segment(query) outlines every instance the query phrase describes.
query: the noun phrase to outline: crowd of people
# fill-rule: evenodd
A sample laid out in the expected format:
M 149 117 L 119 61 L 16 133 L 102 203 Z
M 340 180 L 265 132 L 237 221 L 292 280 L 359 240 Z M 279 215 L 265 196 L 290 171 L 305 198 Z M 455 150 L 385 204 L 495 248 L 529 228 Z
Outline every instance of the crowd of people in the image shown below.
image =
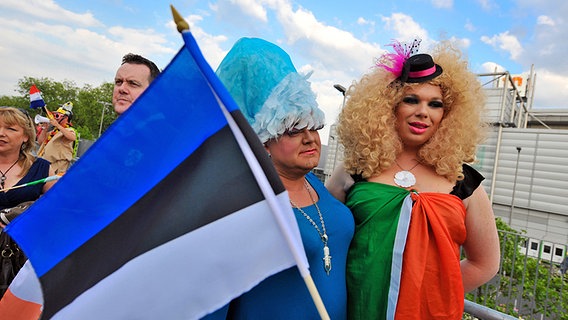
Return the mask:
M 76 146 L 77 134 L 71 125 L 73 104 L 69 102 L 62 105 L 46 119 L 35 122 L 24 109 L 8 107 L 0 107 L 0 187 L 0 210 L 5 209 L 16 208 L 21 204 L 36 200 L 56 182 L 39 183 L 29 187 L 9 189 L 10 188 L 57 174 L 64 174 L 70 166 Z M 29 319 L 37 319 L 41 312 L 41 288 L 32 267 L 16 244 L 4 233 L 0 231 L 0 235 L 10 247 L 1 248 L 15 253 L 3 255 L 0 276 L 0 318 L 7 319 L 17 316 Z M 129 53 L 124 56 L 115 76 L 112 102 L 116 112 L 120 115 L 128 109 L 160 72 L 159 68 L 150 60 L 140 55 Z M 30 310 L 14 310 L 13 306 L 18 304 L 18 299 L 9 293 L 3 296 L 13 281 L 15 285 L 25 287 L 30 282 L 39 294 L 37 308 Z M 10 221 L 0 221 L 0 227 L 4 227 Z M 22 267 L 24 272 L 18 272 Z
M 500 252 L 498 237 L 491 204 L 481 184 L 484 178 L 471 165 L 475 159 L 476 146 L 483 140 L 483 92 L 459 50 L 449 42 L 443 41 L 429 53 L 418 53 L 419 41 L 407 46 L 396 42 L 392 44 L 395 52 L 382 55 L 373 69 L 351 85 L 346 92 L 346 103 L 338 118 L 339 140 L 344 147 L 344 161 L 325 185 L 311 172 L 320 161 L 321 143 L 318 131 L 325 125 L 324 113 L 319 109 L 307 75 L 299 74 L 287 53 L 275 44 L 256 38 L 243 38 L 236 42 L 215 72 L 234 99 L 262 143 L 288 193 L 313 278 L 331 319 L 462 319 L 465 294 L 490 280 L 497 273 Z M 78 137 L 71 128 L 72 111 L 67 103 L 55 112 L 59 116 L 49 120 L 53 130 L 45 135 L 38 153 L 34 155 L 36 134 L 32 119 L 17 108 L 0 108 L 0 182 L 3 189 L 27 181 L 66 171 L 69 167 L 67 149 Z M 316 319 L 320 316 L 297 269 L 291 268 L 273 275 L 206 318 L 211 319 Z M 118 114 L 123 114 L 161 72 L 154 63 L 140 55 L 126 54 L 116 73 L 113 94 L 113 107 Z M 36 199 L 50 188 L 51 182 L 34 188 L 0 192 L 0 209 L 15 206 L 21 202 Z M 60 148 L 66 149 L 64 158 L 47 157 L 58 142 Z M 0 303 L 0 316 L 10 302 L 8 294 Z M 41 311 L 39 307 L 32 316 L 38 317 Z

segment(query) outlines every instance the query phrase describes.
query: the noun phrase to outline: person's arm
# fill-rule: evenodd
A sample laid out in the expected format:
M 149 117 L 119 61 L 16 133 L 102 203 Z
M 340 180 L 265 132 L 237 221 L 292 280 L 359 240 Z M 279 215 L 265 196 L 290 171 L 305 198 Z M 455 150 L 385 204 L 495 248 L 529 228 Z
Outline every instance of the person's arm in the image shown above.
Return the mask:
M 76 135 L 74 130 L 72 129 L 63 127 L 56 119 L 50 119 L 50 123 L 56 128 L 60 131 L 62 132 L 63 136 L 67 139 L 71 141 L 75 141 L 76 139 Z
M 345 203 L 346 194 L 350 187 L 353 185 L 354 181 L 352 178 L 345 170 L 342 163 L 338 164 L 331 177 L 327 180 L 325 185 L 329 192 L 337 199 L 343 203 Z
M 63 136 L 67 139 L 71 141 L 75 141 L 76 139 L 76 134 L 74 130 L 69 128 L 63 128 L 63 126 L 60 130 L 63 134 Z
M 48 191 L 58 180 L 56 180 L 49 182 L 45 183 L 42 189 L 42 193 L 44 193 Z M 47 176 L 51 176 L 55 175 L 55 172 L 51 166 L 51 164 L 49 170 L 49 175 Z
M 466 207 L 466 227 L 467 237 L 463 247 L 467 258 L 461 261 L 461 269 L 464 288 L 465 292 L 471 291 L 488 281 L 495 276 L 499 269 L 500 257 L 500 248 L 499 239 L 492 207 L 487 194 L 481 184 L 471 196 L 464 200 L 464 204 Z

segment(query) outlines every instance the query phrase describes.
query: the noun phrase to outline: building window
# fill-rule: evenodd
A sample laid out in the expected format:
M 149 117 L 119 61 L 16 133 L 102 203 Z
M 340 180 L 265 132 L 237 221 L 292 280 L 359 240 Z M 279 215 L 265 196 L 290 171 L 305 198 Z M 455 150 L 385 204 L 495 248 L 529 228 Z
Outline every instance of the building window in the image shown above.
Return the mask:
M 551 252 L 551 246 L 549 245 L 545 245 L 543 249 L 543 252 L 547 254 L 550 254 Z

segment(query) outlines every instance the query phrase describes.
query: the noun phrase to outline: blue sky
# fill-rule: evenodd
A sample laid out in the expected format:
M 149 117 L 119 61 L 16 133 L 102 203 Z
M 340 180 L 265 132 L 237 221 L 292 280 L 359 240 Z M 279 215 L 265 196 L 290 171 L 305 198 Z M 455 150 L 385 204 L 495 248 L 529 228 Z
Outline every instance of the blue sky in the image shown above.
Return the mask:
M 468 58 L 471 70 L 476 73 L 508 71 L 512 74 L 529 73 L 532 65 L 536 74 L 536 86 L 533 108 L 568 108 L 568 50 L 567 33 L 568 1 L 554 0 L 383 0 L 379 1 L 359 0 L 346 1 L 322 0 L 194 0 L 176 1 L 148 0 L 94 0 L 86 1 L 64 0 L 1 0 L 0 5 L 0 60 L 2 64 L 0 75 L 0 95 L 13 95 L 18 80 L 26 76 L 51 78 L 57 81 L 70 80 L 81 86 L 85 84 L 98 85 L 106 81 L 111 81 L 123 55 L 128 52 L 139 53 L 155 61 L 160 68 L 165 68 L 183 43 L 172 21 L 169 5 L 173 4 L 188 22 L 208 62 L 215 69 L 235 41 L 242 37 L 260 37 L 278 44 L 289 53 L 299 72 L 314 72 L 310 79 L 329 124 L 333 123 L 341 107 L 343 96 L 332 86 L 337 83 L 346 87 L 370 70 L 376 57 L 383 53 L 392 39 L 408 41 L 417 36 L 423 39 L 420 51 L 428 53 L 428 47 L 442 39 L 455 40 Z M 322 141 L 327 142 L 327 130 L 323 130 Z

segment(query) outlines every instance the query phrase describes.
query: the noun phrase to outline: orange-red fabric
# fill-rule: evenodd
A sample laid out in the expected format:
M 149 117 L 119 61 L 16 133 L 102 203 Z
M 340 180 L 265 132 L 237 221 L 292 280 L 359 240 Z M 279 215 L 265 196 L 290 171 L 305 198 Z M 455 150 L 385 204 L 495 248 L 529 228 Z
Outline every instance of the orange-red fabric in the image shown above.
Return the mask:
M 10 289 L 8 289 L 5 294 L 0 301 L 0 319 L 21 320 L 35 320 L 39 319 L 41 312 L 41 305 L 39 304 L 24 300 L 19 298 L 12 293 Z
M 412 193 L 414 203 L 404 256 L 400 290 L 396 312 L 395 319 L 461 319 L 463 314 L 464 294 L 460 265 L 459 249 L 466 239 L 465 218 L 465 208 L 461 200 L 457 197 L 452 195 L 436 193 Z

